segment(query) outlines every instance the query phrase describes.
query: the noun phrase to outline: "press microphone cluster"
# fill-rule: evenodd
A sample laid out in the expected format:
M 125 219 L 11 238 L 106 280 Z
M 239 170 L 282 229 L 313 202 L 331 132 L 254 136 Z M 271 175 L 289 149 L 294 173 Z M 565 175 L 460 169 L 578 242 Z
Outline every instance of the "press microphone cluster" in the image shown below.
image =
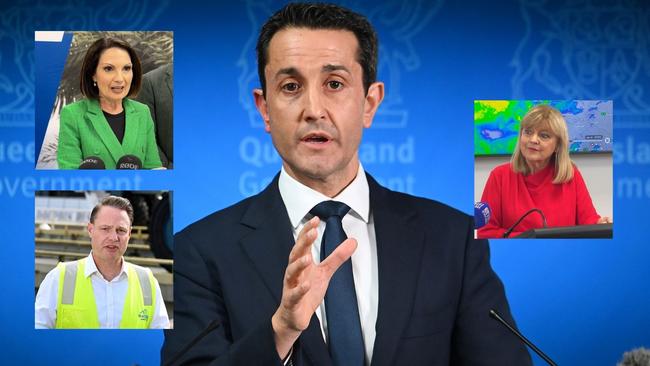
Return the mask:
M 474 208 L 474 229 L 478 229 L 484 226 L 489 222 L 491 215 L 491 210 L 488 204 L 484 202 L 476 202 Z
M 137 156 L 133 155 L 124 155 L 117 161 L 116 165 L 116 169 L 121 170 L 135 170 L 142 169 L 142 162 Z M 79 169 L 88 170 L 102 170 L 106 168 L 104 161 L 100 158 L 96 156 L 90 156 L 85 158 L 79 166 Z

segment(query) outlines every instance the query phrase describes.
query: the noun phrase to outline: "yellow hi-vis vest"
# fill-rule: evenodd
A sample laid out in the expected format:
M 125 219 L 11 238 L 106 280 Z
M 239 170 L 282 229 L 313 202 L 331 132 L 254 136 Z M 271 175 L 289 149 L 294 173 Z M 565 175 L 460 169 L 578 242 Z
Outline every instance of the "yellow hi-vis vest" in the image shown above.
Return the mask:
M 58 292 L 56 328 L 81 329 L 91 329 L 100 327 L 96 303 L 92 285 L 91 278 L 84 275 L 85 266 L 87 258 L 80 260 L 58 264 L 60 274 Z M 128 283 L 126 297 L 119 328 L 145 329 L 149 328 L 153 317 L 155 305 L 155 283 L 151 271 L 124 263 L 127 267 Z

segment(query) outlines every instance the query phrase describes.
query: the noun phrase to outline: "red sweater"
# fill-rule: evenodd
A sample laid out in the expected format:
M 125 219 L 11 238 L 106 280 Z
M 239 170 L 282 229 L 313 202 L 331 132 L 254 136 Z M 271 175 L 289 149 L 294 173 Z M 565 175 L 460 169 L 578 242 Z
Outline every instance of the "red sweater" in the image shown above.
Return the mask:
M 533 208 L 538 208 L 544 213 L 549 227 L 595 224 L 600 217 L 596 212 L 582 176 L 574 164 L 574 178 L 568 182 L 560 184 L 552 184 L 555 170 L 553 160 L 543 170 L 527 176 L 513 171 L 509 163 L 498 166 L 491 172 L 484 189 L 481 201 L 487 203 L 491 209 L 491 218 L 487 225 L 478 230 L 478 238 L 502 238 L 505 231 L 510 227 L 527 211 Z M 509 237 L 513 237 L 530 229 L 543 227 L 541 215 L 534 211 L 521 221 Z

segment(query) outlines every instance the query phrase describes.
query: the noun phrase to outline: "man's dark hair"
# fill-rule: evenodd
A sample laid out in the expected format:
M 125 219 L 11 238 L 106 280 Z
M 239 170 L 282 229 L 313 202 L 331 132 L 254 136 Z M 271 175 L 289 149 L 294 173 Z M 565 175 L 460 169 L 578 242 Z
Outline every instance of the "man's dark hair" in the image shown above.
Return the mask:
M 85 55 L 82 65 L 80 75 L 80 88 L 83 95 L 91 99 L 98 99 L 99 95 L 98 87 L 94 85 L 93 76 L 96 72 L 101 54 L 107 49 L 112 48 L 119 48 L 125 50 L 129 55 L 131 60 L 133 76 L 128 94 L 129 97 L 137 95 L 141 88 L 142 76 L 142 70 L 141 63 L 134 49 L 125 41 L 113 38 L 100 38 L 93 43 L 88 49 Z
M 116 196 L 107 196 L 100 201 L 93 209 L 90 216 L 90 223 L 94 223 L 97 214 L 100 208 L 104 206 L 108 206 L 116 208 L 122 210 L 126 211 L 132 225 L 134 218 L 134 210 L 130 201 L 125 198 Z
M 358 42 L 357 60 L 362 68 L 364 89 L 366 94 L 371 84 L 376 81 L 378 50 L 378 43 L 376 34 L 372 26 L 365 17 L 348 9 L 333 4 L 313 3 L 290 3 L 271 16 L 261 28 L 256 47 L 257 53 L 258 73 L 264 95 L 266 95 L 266 83 L 264 69 L 268 62 L 268 50 L 271 39 L 279 31 L 293 27 L 298 28 L 340 30 L 345 30 L 354 33 Z

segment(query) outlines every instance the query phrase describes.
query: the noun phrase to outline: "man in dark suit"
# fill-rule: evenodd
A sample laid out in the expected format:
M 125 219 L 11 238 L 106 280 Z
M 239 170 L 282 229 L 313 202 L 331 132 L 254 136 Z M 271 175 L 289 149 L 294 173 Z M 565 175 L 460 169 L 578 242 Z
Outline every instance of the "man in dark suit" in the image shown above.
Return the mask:
M 158 150 L 163 166 L 169 169 L 173 168 L 173 63 L 160 66 L 153 70 L 148 72 L 143 76 L 142 87 L 136 99 L 139 101 L 148 105 L 155 126 L 156 140 L 158 144 Z
M 259 74 L 262 88 L 254 91 L 255 102 L 283 162 L 282 170 L 264 191 L 190 225 L 175 237 L 175 330 L 166 332 L 162 355 L 166 363 L 215 319 L 221 324 L 181 356 L 187 364 L 262 365 L 529 365 L 530 357 L 521 343 L 487 315 L 494 308 L 512 322 L 503 286 L 490 266 L 488 242 L 473 240 L 471 217 L 440 203 L 387 190 L 366 174 L 357 157 L 363 129 L 369 127 L 384 95 L 384 84 L 376 81 L 377 42 L 374 30 L 364 17 L 338 6 L 317 4 L 288 4 L 263 25 L 257 44 Z

